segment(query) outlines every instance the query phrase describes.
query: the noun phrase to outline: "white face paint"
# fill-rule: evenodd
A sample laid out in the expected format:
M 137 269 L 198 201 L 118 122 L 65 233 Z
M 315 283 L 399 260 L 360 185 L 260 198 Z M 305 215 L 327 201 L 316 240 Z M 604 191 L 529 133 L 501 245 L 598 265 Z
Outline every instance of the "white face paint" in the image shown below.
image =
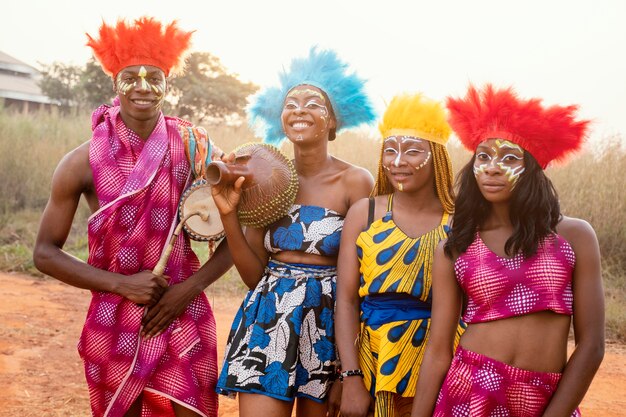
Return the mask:
M 384 169 L 389 172 L 389 179 L 400 192 L 404 191 L 406 187 L 404 183 L 414 181 L 412 175 L 411 171 L 418 171 L 428 164 L 431 158 L 430 145 L 428 141 L 418 138 L 410 136 L 389 136 L 384 140 L 382 165 Z
M 322 114 L 321 118 L 326 119 L 328 114 L 328 109 L 326 105 L 317 98 L 311 99 L 307 101 L 301 106 L 299 102 L 294 99 L 288 98 L 285 102 L 283 109 L 295 112 L 300 112 L 305 109 L 310 110 L 318 110 Z
M 418 155 L 426 153 L 426 158 L 418 165 L 410 165 L 417 170 L 423 168 L 428 162 L 430 160 L 431 154 L 430 150 L 426 151 L 424 148 L 425 141 L 421 139 L 409 136 L 391 136 L 385 139 L 385 146 L 383 152 L 386 155 L 395 155 L 395 157 L 391 163 L 394 167 L 400 167 L 401 158 L 406 157 L 417 157 Z M 384 165 L 384 169 L 389 169 L 390 165 Z
M 330 112 L 323 94 L 318 90 L 306 86 L 304 87 L 297 87 L 288 93 L 283 106 L 283 111 L 281 116 L 285 132 L 290 139 L 294 141 L 303 141 L 308 134 L 315 138 L 328 134 L 331 122 Z M 315 129 L 309 130 L 310 126 Z
M 493 139 L 485 142 L 493 142 L 489 147 L 490 151 L 477 151 L 473 170 L 475 177 L 477 177 L 493 166 L 497 166 L 504 174 L 513 189 L 519 180 L 520 176 L 525 170 L 523 158 L 524 150 L 518 145 L 507 140 Z

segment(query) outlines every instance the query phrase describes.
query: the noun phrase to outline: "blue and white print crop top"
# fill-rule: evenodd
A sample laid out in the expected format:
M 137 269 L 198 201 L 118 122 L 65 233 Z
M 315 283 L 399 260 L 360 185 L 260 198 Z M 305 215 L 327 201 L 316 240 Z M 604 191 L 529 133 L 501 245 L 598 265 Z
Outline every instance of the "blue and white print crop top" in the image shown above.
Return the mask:
M 269 226 L 264 239 L 265 249 L 270 253 L 277 253 L 283 251 L 296 251 L 335 258 L 338 254 L 340 239 L 344 221 L 344 216 L 333 210 L 319 206 L 294 204 L 286 215 Z

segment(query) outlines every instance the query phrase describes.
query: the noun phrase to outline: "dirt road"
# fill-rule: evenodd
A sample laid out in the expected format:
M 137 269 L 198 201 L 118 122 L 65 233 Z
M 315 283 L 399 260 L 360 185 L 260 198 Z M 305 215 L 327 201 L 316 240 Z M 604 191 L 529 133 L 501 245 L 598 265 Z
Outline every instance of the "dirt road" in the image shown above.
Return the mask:
M 21 275 L 0 274 L 0 416 L 39 417 L 56 416 L 75 417 L 90 416 L 88 396 L 81 363 L 76 350 L 76 344 L 84 318 L 90 296 L 88 292 L 70 287 L 52 279 L 44 280 Z M 608 345 L 605 359 L 581 407 L 584 417 L 609 417 L 626 416 L 626 346 Z M 219 356 L 222 356 L 228 330 L 240 300 L 209 294 L 209 298 L 213 306 L 218 324 Z M 238 415 L 236 401 L 220 398 L 220 416 L 229 417 Z

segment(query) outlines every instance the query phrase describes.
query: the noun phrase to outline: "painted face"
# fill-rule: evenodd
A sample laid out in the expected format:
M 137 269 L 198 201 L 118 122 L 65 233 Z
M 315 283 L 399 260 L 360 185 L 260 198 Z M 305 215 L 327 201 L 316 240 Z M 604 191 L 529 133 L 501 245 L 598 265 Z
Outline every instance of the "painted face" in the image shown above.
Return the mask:
M 115 89 L 119 96 L 123 113 L 138 119 L 143 119 L 154 117 L 160 110 L 164 100 L 167 84 L 164 72 L 159 68 L 152 66 L 144 65 L 128 66 L 120 71 L 115 79 Z
M 432 158 L 432 154 L 429 142 L 423 139 L 410 136 L 390 136 L 385 139 L 383 143 L 382 166 L 386 170 L 387 176 L 393 185 L 400 191 L 405 191 L 416 186 L 414 183 L 416 179 L 423 177 L 429 177 L 432 171 L 430 162 Z M 419 173 L 424 173 L 424 175 L 416 175 Z
M 164 97 L 166 86 L 166 80 L 163 71 L 158 68 L 150 66 L 139 66 L 139 68 L 135 70 L 136 66 L 132 66 L 124 69 L 118 73 L 116 80 L 116 85 L 118 93 L 127 96 L 131 91 L 131 89 L 139 90 L 151 90 L 159 100 Z
M 335 127 L 336 123 L 329 109 L 329 105 L 326 100 L 320 89 L 307 85 L 302 85 L 296 87 L 289 92 L 285 98 L 281 117 L 283 128 L 287 137 L 293 142 L 300 142 L 308 139 L 327 138 L 329 130 Z
M 525 169 L 524 160 L 524 150 L 518 145 L 509 141 L 501 139 L 489 139 L 478 145 L 473 168 L 475 177 L 480 188 L 484 195 L 497 193 L 505 191 L 509 194 L 514 188 Z

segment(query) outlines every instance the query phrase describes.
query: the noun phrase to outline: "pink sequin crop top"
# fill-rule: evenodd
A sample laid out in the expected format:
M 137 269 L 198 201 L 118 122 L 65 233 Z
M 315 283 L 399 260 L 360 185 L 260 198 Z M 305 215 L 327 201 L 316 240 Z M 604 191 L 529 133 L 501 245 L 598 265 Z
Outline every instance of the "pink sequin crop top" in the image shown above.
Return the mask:
M 467 297 L 467 307 L 462 319 L 467 323 L 477 323 L 513 317 L 541 311 L 549 310 L 559 314 L 571 315 L 573 310 L 572 274 L 575 263 L 575 254 L 568 242 L 558 235 L 550 235 L 540 244 L 536 254 L 529 258 L 519 254 L 512 258 L 504 258 L 493 253 L 476 233 L 475 239 L 465 252 L 458 257 L 454 265 L 457 281 Z

